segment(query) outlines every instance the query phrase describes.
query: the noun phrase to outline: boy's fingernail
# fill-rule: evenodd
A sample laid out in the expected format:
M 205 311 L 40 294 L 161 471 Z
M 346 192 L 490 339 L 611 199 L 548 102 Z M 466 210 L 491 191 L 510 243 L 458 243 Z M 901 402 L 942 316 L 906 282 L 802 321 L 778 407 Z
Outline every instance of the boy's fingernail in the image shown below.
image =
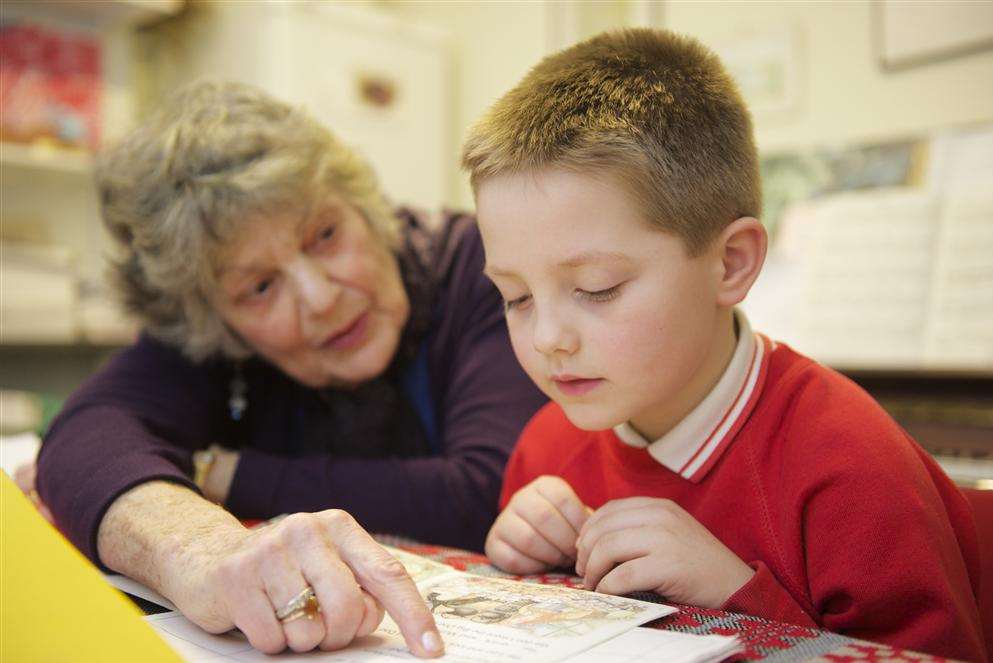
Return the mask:
M 430 630 L 423 633 L 422 638 L 422 644 L 426 650 L 432 653 L 442 652 L 443 648 L 443 645 L 439 634 L 436 631 Z

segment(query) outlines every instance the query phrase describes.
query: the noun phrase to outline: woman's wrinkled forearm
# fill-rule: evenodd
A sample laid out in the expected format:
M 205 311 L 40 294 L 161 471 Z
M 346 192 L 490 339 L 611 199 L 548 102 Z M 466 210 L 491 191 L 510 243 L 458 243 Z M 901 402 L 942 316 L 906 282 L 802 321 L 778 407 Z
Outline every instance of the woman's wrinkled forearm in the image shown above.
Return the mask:
M 190 599 L 186 596 L 196 585 L 196 578 L 205 572 L 203 565 L 221 549 L 229 549 L 249 533 L 230 513 L 204 499 L 188 488 L 168 482 L 154 481 L 139 485 L 123 494 L 112 503 L 99 526 L 97 540 L 98 553 L 103 564 L 109 568 L 139 581 L 179 604 Z

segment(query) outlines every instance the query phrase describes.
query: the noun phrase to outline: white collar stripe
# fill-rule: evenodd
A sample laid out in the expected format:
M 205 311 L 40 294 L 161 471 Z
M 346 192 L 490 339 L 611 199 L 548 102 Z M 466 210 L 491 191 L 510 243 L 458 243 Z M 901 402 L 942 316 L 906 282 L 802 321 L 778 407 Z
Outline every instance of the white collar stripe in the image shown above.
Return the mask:
M 752 345 L 751 354 L 745 379 L 730 406 L 702 443 L 698 447 L 693 455 L 677 472 L 688 479 L 713 449 L 715 442 L 721 439 L 729 426 L 733 423 L 736 412 L 740 412 L 743 396 L 745 403 L 750 392 L 750 387 L 754 387 L 752 376 L 759 351 L 759 344 L 755 338 Z
M 697 480 L 702 477 L 694 476 L 713 455 L 715 450 L 726 441 L 730 439 L 731 429 L 739 422 L 746 405 L 750 403 L 755 392 L 758 379 L 763 367 L 764 351 L 764 343 L 759 335 L 755 335 L 755 346 L 747 379 L 740 392 L 735 402 L 713 433 L 701 447 L 701 452 L 692 461 L 682 468 L 679 472 L 684 478 Z

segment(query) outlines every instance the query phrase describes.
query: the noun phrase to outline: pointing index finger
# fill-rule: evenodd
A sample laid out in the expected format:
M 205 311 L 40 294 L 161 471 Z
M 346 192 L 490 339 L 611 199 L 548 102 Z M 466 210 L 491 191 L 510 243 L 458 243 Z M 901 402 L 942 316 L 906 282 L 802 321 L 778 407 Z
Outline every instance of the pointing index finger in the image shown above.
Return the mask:
M 417 588 L 401 563 L 384 549 L 344 511 L 330 510 L 321 514 L 341 558 L 351 569 L 362 588 L 378 600 L 398 625 L 410 650 L 419 657 L 435 657 L 444 653 L 444 645 L 433 618 Z

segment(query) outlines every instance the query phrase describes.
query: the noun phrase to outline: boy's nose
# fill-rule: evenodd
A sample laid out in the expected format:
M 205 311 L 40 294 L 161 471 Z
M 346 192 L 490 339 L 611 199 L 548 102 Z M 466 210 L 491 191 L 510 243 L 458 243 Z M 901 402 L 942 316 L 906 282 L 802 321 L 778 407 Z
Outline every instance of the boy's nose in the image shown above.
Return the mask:
M 539 313 L 535 310 L 532 338 L 533 347 L 538 352 L 545 355 L 551 355 L 559 352 L 569 354 L 575 353 L 579 346 L 578 336 L 566 322 L 550 312 Z

